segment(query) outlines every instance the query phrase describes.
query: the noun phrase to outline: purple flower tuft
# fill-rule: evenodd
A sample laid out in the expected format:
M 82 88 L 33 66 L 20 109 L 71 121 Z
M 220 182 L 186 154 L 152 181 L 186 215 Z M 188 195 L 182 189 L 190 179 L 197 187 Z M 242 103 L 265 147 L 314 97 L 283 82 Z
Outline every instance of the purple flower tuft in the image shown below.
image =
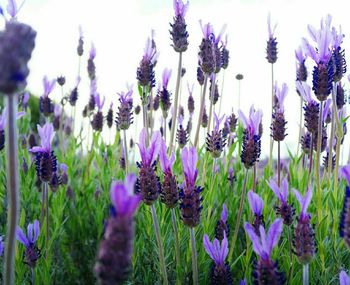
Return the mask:
M 205 250 L 213 261 L 214 261 L 216 265 L 223 265 L 225 264 L 225 260 L 228 254 L 228 242 L 226 236 L 227 235 L 224 235 L 224 239 L 222 240 L 221 245 L 218 239 L 214 239 L 212 243 L 209 239 L 208 235 L 206 233 L 203 238 L 203 242 Z
M 264 207 L 264 203 L 260 196 L 251 190 L 248 193 L 248 199 L 250 207 L 252 211 L 255 215 L 260 216 L 262 215 L 263 207 Z
M 183 170 L 185 177 L 186 185 L 188 189 L 194 187 L 197 176 L 198 171 L 196 166 L 198 158 L 197 151 L 195 147 L 191 147 L 189 148 L 185 148 L 182 150 L 181 157 L 182 160 Z
M 23 230 L 19 227 L 18 226 L 16 231 L 17 239 L 17 240 L 25 246 L 26 250 L 25 249 L 24 262 L 29 266 L 34 268 L 38 259 L 39 259 L 40 255 L 40 250 L 37 248 L 36 243 L 40 233 L 40 228 L 38 220 L 34 220 L 33 224 L 30 223 L 27 228 L 27 235 L 24 234 Z
M 295 189 L 293 189 L 293 191 L 295 195 L 301 206 L 301 208 L 300 219 L 304 219 L 309 217 L 309 214 L 307 213 L 307 209 L 311 201 L 312 197 L 312 187 L 309 187 L 304 197 L 303 198 L 300 192 Z
M 189 2 L 187 1 L 186 5 L 182 0 L 173 0 L 174 12 L 175 10 L 175 16 L 177 17 L 182 16 L 180 17 L 185 17 L 187 11 L 189 6 Z
M 344 270 L 342 270 L 339 275 L 339 285 L 350 285 L 350 278 L 346 273 Z

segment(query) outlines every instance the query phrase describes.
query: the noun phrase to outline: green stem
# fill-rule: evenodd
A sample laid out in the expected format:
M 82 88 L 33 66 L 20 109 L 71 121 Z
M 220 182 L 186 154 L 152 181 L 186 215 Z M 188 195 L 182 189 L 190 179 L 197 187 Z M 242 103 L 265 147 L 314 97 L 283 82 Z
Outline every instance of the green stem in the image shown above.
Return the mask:
M 6 136 L 7 143 L 5 144 L 7 157 L 7 192 L 8 202 L 7 225 L 7 234 L 5 251 L 4 272 L 4 284 L 8 285 L 15 284 L 14 280 L 15 264 L 14 260 L 16 248 L 16 230 L 18 222 L 18 216 L 20 204 L 19 195 L 19 184 L 18 161 L 18 152 L 17 129 L 16 123 L 17 109 L 17 95 L 10 95 L 5 97 L 7 108 L 7 113 Z
M 277 162 L 278 166 L 277 164 L 278 178 L 278 187 L 280 187 L 281 176 L 280 174 L 281 170 L 280 159 L 280 141 L 278 141 L 278 157 Z
M 45 200 L 46 212 L 46 260 L 48 259 L 49 247 L 49 200 L 48 195 L 49 197 L 48 188 L 48 183 L 44 181 Z
M 127 142 L 126 135 L 126 131 L 124 128 L 123 133 L 124 141 L 124 145 L 125 161 L 125 173 L 128 174 L 128 151 Z
M 34 285 L 35 285 L 35 270 L 32 266 L 31 268 L 31 284 Z
M 319 121 L 318 127 L 317 142 L 317 149 L 315 167 L 315 171 L 317 187 L 317 192 L 318 210 L 317 208 L 318 216 L 318 223 L 320 223 L 322 214 L 322 202 L 321 193 L 320 172 L 320 158 L 321 148 L 322 130 L 322 126 L 323 122 L 322 118 L 323 114 L 323 102 L 320 102 Z
M 162 274 L 163 278 L 163 284 L 166 285 L 168 284 L 168 281 L 166 267 L 164 255 L 164 250 L 162 241 L 161 236 L 158 218 L 157 217 L 156 210 L 154 205 L 155 204 L 151 205 L 151 209 L 153 221 L 153 224 L 157 242 L 159 251 L 159 260 Z
M 200 109 L 198 121 L 196 132 L 195 136 L 194 145 L 196 148 L 198 146 L 199 138 L 199 133 L 201 124 L 202 116 L 203 118 L 204 107 L 205 97 L 207 86 L 208 76 L 206 73 L 205 76 L 203 90 L 200 105 Z
M 303 285 L 308 285 L 309 283 L 309 264 L 304 264 L 303 267 Z
M 215 92 L 215 85 L 216 75 L 214 72 L 213 78 L 211 82 L 211 86 L 210 99 L 210 105 L 209 114 L 208 129 L 208 133 L 210 133 L 211 128 L 211 124 L 213 112 L 213 99 Z
M 198 273 L 197 258 L 196 243 L 194 229 L 195 228 L 191 227 L 189 228 L 190 232 L 191 245 L 192 257 L 192 265 L 193 283 L 194 285 L 198 285 Z
M 181 273 L 180 275 L 181 269 L 181 265 L 180 252 L 180 248 L 178 232 L 177 223 L 176 219 L 175 208 L 171 209 L 171 217 L 174 234 L 175 240 L 175 246 L 176 262 L 177 280 L 181 283 Z
M 241 218 L 243 210 L 243 206 L 245 197 L 246 188 L 248 172 L 248 168 L 247 168 L 245 173 L 242 191 L 241 193 L 240 204 L 238 213 L 237 217 L 236 222 L 234 233 L 231 243 L 228 260 L 229 260 L 229 264 L 232 260 L 232 258 L 235 245 L 237 238 L 240 225 Z
M 271 115 L 273 111 L 274 101 L 274 73 L 273 64 L 271 64 L 271 86 L 272 90 L 271 103 Z M 270 154 L 269 165 L 270 171 L 272 170 L 273 160 L 273 145 L 274 141 L 272 137 L 270 139 Z M 272 123 L 272 115 L 271 117 L 271 125 Z
M 179 53 L 178 69 L 177 76 L 175 93 L 174 108 L 174 112 L 172 118 L 171 132 L 170 136 L 169 147 L 169 154 L 171 154 L 173 147 L 174 136 L 176 127 L 177 114 L 178 106 L 178 101 L 180 85 L 181 76 L 182 60 L 182 52 Z

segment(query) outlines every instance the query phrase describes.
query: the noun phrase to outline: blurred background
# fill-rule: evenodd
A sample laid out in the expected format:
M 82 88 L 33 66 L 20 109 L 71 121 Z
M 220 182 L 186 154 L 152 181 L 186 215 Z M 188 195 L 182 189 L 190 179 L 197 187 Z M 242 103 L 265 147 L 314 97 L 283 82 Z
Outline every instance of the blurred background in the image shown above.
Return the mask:
M 42 79 L 45 74 L 51 79 L 63 74 L 66 78 L 65 93 L 74 87 L 78 70 L 78 57 L 76 53 L 80 25 L 82 28 L 85 42 L 83 59 L 81 67 L 82 77 L 77 108 L 77 133 L 83 123 L 83 129 L 88 122 L 82 119 L 81 113 L 89 98 L 89 82 L 87 78 L 86 66 L 91 42 L 95 44 L 97 52 L 96 61 L 97 84 L 99 93 L 106 97 L 105 112 L 113 100 L 115 108 L 118 104 L 117 92 L 126 91 L 126 83 L 134 84 L 134 105 L 140 104 L 140 100 L 137 92 L 136 69 L 142 57 L 146 39 L 151 35 L 151 29 L 155 29 L 155 39 L 160 56 L 156 68 L 157 83 L 165 66 L 174 70 L 168 88 L 175 93 L 175 84 L 178 55 L 170 45 L 169 25 L 174 14 L 172 0 L 31 0 L 27 0 L 18 16 L 20 20 L 31 24 L 38 31 L 37 44 L 30 64 L 31 72 L 28 82 L 28 90 L 40 97 L 43 91 Z M 295 90 L 295 49 L 300 45 L 302 37 L 309 37 L 306 25 L 311 24 L 318 27 L 321 19 L 329 13 L 333 16 L 333 25 L 337 26 L 341 24 L 345 35 L 344 46 L 346 54 L 349 41 L 350 24 L 345 1 L 306 1 L 278 0 L 274 1 L 256 0 L 191 0 L 186 18 L 189 34 L 189 49 L 183 54 L 183 65 L 187 71 L 182 82 L 182 102 L 186 107 L 187 97 L 187 83 L 196 85 L 193 94 L 198 112 L 200 89 L 196 79 L 197 57 L 198 49 L 202 36 L 199 20 L 212 23 L 216 33 L 220 31 L 223 25 L 227 24 L 228 44 L 230 55 L 230 63 L 226 71 L 223 92 L 222 112 L 228 113 L 233 108 L 236 114 L 238 107 L 238 83 L 235 77 L 239 72 L 245 76 L 241 83 L 241 96 L 240 107 L 246 114 L 252 104 L 264 111 L 263 124 L 262 156 L 268 156 L 270 130 L 271 66 L 267 63 L 265 51 L 267 37 L 267 15 L 271 11 L 271 23 L 278 23 L 275 34 L 278 42 L 278 59 L 275 65 L 275 78 L 280 86 L 284 81 L 289 87 L 289 92 L 285 103 L 288 125 L 283 154 L 287 155 L 286 148 L 296 151 L 297 145 L 300 100 Z M 61 97 L 61 89 L 57 87 L 51 96 L 58 101 Z M 219 90 L 221 90 L 222 72 L 219 76 Z M 309 76 L 312 69 L 312 63 L 308 62 Z M 128 135 L 134 137 L 136 133 L 133 129 Z M 197 123 L 197 111 L 194 118 L 194 127 Z M 108 138 L 108 131 L 105 127 L 104 137 Z M 2 8 L 6 6 L 6 1 L 1 1 Z M 347 90 L 348 82 L 343 80 Z M 155 122 L 160 122 L 156 117 Z

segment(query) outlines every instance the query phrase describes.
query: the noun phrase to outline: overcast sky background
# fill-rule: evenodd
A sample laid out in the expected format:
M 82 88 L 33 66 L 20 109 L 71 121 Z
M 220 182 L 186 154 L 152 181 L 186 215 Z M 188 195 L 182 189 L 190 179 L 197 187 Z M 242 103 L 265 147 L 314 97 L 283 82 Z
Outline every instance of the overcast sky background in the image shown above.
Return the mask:
M 157 83 L 161 76 L 162 70 L 166 67 L 173 69 L 173 76 L 170 81 L 170 89 L 174 90 L 178 55 L 172 48 L 168 29 L 174 13 L 172 0 L 130 0 L 126 1 L 114 0 L 27 0 L 18 16 L 21 21 L 31 24 L 38 32 L 37 43 L 31 63 L 31 71 L 28 87 L 34 93 L 40 95 L 42 91 L 42 76 L 47 75 L 51 78 L 61 74 L 67 77 L 66 92 L 73 87 L 77 75 L 78 59 L 76 52 L 79 24 L 83 28 L 85 40 L 85 52 L 82 64 L 83 78 L 79 100 L 78 115 L 87 102 L 89 94 L 88 81 L 86 77 L 86 63 L 91 42 L 95 44 L 97 51 L 96 61 L 99 92 L 106 97 L 105 110 L 112 100 L 116 107 L 118 98 L 116 93 L 124 90 L 127 82 L 136 85 L 136 69 L 141 58 L 146 39 L 151 34 L 151 29 L 155 30 L 155 39 L 160 55 L 156 70 Z M 278 42 L 278 60 L 275 66 L 275 77 L 280 84 L 286 82 L 290 88 L 285 104 L 286 114 L 288 122 L 288 135 L 285 140 L 286 145 L 295 150 L 297 141 L 299 113 L 299 98 L 295 91 L 295 60 L 294 51 L 301 42 L 301 37 L 308 37 L 307 24 L 319 26 L 320 19 L 329 13 L 333 16 L 333 24 L 337 26 L 341 23 L 345 36 L 344 45 L 346 52 L 349 44 L 350 23 L 345 1 L 300 0 L 296 1 L 280 0 L 271 1 L 259 0 L 191 0 L 186 19 L 188 26 L 190 47 L 183 57 L 183 64 L 187 71 L 183 81 L 182 98 L 187 100 L 187 82 L 195 84 L 194 97 L 198 107 L 200 89 L 196 80 L 197 54 L 202 35 L 198 19 L 212 23 L 215 31 L 219 32 L 224 24 L 227 24 L 228 46 L 230 53 L 230 64 L 226 71 L 223 98 L 223 111 L 237 110 L 237 98 L 238 86 L 234 76 L 241 72 L 244 76 L 241 91 L 241 108 L 245 113 L 253 103 L 264 111 L 264 124 L 263 153 L 268 154 L 271 87 L 270 67 L 265 58 L 265 52 L 267 36 L 267 15 L 270 10 L 272 23 L 278 22 L 276 34 Z M 61 92 L 57 87 L 52 97 L 59 98 Z M 139 99 L 135 87 L 134 101 L 137 105 Z M 222 79 L 221 73 L 219 77 L 219 85 Z M 129 135 L 135 136 L 132 130 Z

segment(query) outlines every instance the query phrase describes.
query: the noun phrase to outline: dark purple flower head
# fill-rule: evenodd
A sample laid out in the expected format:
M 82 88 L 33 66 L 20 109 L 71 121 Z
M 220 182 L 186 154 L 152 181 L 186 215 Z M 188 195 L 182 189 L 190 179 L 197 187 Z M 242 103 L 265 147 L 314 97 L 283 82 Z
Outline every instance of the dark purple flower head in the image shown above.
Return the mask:
M 197 176 L 198 171 L 197 168 L 197 162 L 198 158 L 197 151 L 195 147 L 188 147 L 190 148 L 185 148 L 182 150 L 181 157 L 184 176 L 185 174 L 186 189 L 193 189 Z
M 140 134 L 138 146 L 139 148 L 143 167 L 144 166 L 149 166 L 153 164 L 153 163 L 157 158 L 160 150 L 161 144 L 161 136 L 159 131 L 153 133 L 151 141 L 149 147 L 146 147 L 146 142 L 147 132 L 145 128 L 143 128 Z
M 260 196 L 251 190 L 248 193 L 248 199 L 250 207 L 252 211 L 255 215 L 260 216 L 262 215 L 263 207 L 264 207 L 264 203 Z
M 268 38 L 266 50 L 266 54 L 267 54 L 266 58 L 269 63 L 274 64 L 277 60 L 277 55 L 278 51 L 277 50 L 277 43 L 276 38 L 274 35 L 274 34 L 277 24 L 275 24 L 274 28 L 271 28 L 271 25 L 270 14 L 269 12 L 267 21 L 268 27 Z
M 293 191 L 295 195 L 301 206 L 300 220 L 309 219 L 309 213 L 307 213 L 307 209 L 311 201 L 312 197 L 312 187 L 309 187 L 304 197 L 300 194 L 300 192 L 295 189 L 293 189 Z
M 141 200 L 141 195 L 134 195 L 134 188 L 136 180 L 136 174 L 129 174 L 125 179 L 124 183 L 121 181 L 117 181 L 112 183 L 110 191 L 110 195 L 113 206 L 117 216 L 122 217 L 126 217 L 126 216 L 130 217 L 134 216 L 137 208 Z
M 267 183 L 276 196 L 281 202 L 282 203 L 287 203 L 288 201 L 288 182 L 286 178 L 285 177 L 282 181 L 282 186 L 280 187 L 278 187 L 277 183 L 272 179 L 270 179 Z
M 262 118 L 263 115 L 262 110 L 258 109 L 259 110 L 255 111 L 254 106 L 251 106 L 249 114 L 249 115 L 248 119 L 241 110 L 238 110 L 239 117 L 243 125 L 251 136 L 258 135 L 259 133 L 259 126 L 261 122 Z
M 339 275 L 339 285 L 350 285 L 350 278 L 346 273 L 344 270 L 342 270 Z
M 41 140 L 41 146 L 35 146 L 28 151 L 30 151 L 34 153 L 43 152 L 50 153 L 51 151 L 51 145 L 53 138 L 55 134 L 53 126 L 51 123 L 47 122 L 42 128 L 40 125 L 37 125 L 37 128 L 39 136 Z
M 224 233 L 224 238 L 221 242 L 221 245 L 218 239 L 214 239 L 212 243 L 209 239 L 208 235 L 206 233 L 203 238 L 203 242 L 205 250 L 210 257 L 215 263 L 217 265 L 221 265 L 221 266 L 225 265 L 225 260 L 228 254 L 228 242 L 225 234 Z
M 164 139 L 161 140 L 161 145 L 159 155 L 159 159 L 161 168 L 164 173 L 171 173 L 175 160 L 175 155 L 173 151 L 171 155 L 168 159 L 166 150 L 167 148 Z
M 279 239 L 282 232 L 283 227 L 283 223 L 282 219 L 276 219 L 270 227 L 267 234 L 266 233 L 264 227 L 260 226 L 259 230 L 260 232 L 260 236 L 257 235 L 253 226 L 246 222 L 244 227 L 246 232 L 251 240 L 253 245 L 253 249 L 260 258 L 264 260 L 270 259 L 273 248 L 277 245 Z
M 189 5 L 189 4 L 188 0 L 186 4 L 181 0 L 173 0 L 173 4 L 175 13 L 175 16 L 178 17 L 180 16 L 184 18 L 188 9 Z

